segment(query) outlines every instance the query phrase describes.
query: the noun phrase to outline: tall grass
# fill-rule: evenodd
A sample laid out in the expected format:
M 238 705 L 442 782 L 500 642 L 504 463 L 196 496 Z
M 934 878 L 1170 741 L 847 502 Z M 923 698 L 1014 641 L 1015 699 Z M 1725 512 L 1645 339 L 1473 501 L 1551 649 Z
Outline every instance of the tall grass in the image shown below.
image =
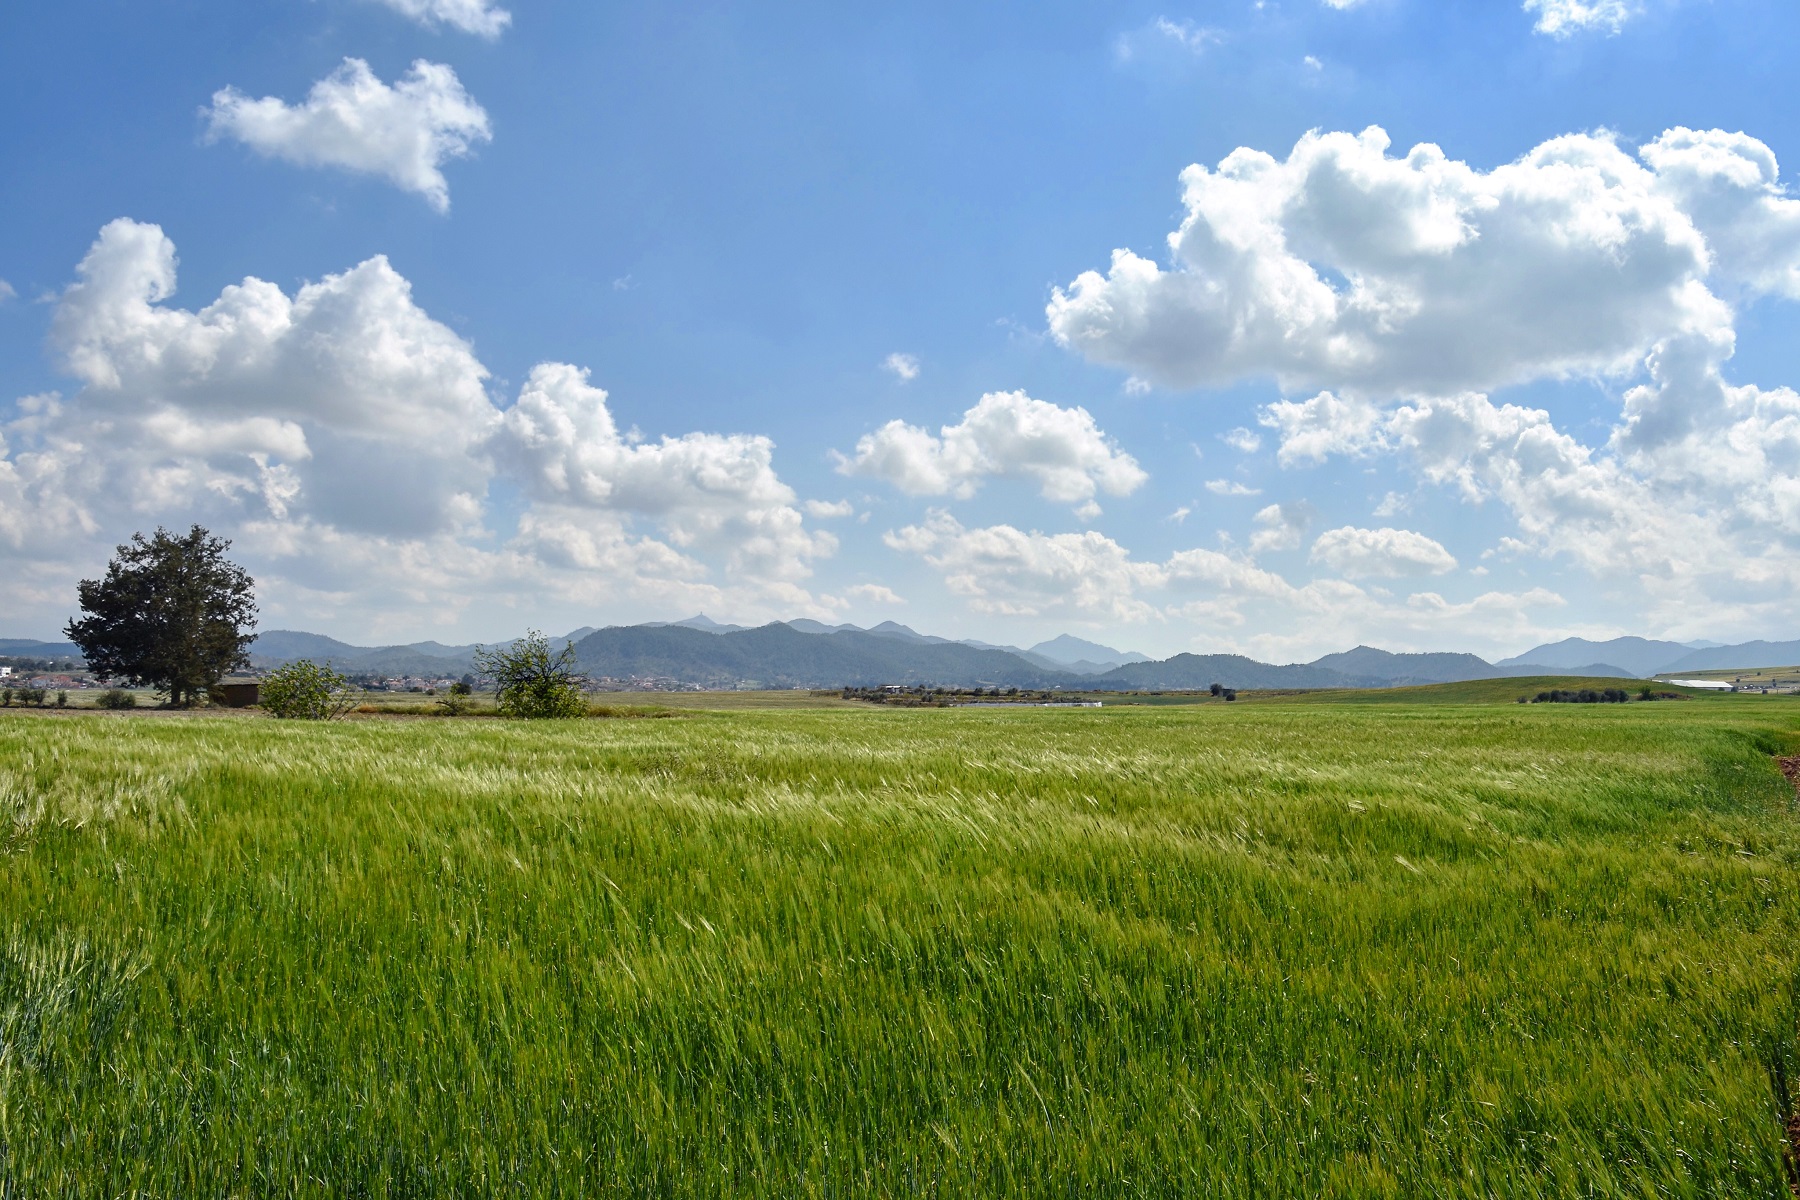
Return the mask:
M 1796 723 L 1784 707 L 1722 701 L 1587 709 L 1293 705 L 1086 711 L 779 711 L 540 725 L 419 720 L 313 726 L 252 720 L 0 717 L 0 1194 L 24 1196 L 914 1196 L 1783 1196 L 1775 1068 L 1799 1080 L 1800 814 L 1771 760 Z

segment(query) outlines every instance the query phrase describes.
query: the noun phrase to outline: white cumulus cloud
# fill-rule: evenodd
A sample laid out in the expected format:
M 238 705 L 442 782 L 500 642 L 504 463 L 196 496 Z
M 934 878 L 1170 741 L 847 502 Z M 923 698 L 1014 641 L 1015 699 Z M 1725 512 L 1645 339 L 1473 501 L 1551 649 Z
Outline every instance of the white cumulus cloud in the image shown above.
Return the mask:
M 429 27 L 445 25 L 490 39 L 497 38 L 511 23 L 511 13 L 488 0 L 377 0 L 387 7 Z
M 1317 517 L 1317 512 L 1313 505 L 1305 501 L 1270 505 L 1258 511 L 1253 520 L 1254 529 L 1249 544 L 1252 555 L 1275 550 L 1293 550 L 1299 547 L 1306 531 Z
M 601 393 L 576 368 L 550 362 L 534 369 L 516 404 L 501 411 L 487 395 L 488 372 L 465 341 L 420 308 L 407 281 L 380 257 L 292 291 L 251 276 L 195 311 L 166 303 L 176 288 L 176 247 L 159 227 L 120 219 L 103 228 L 53 312 L 50 344 L 78 390 L 22 398 L 0 428 L 0 551 L 9 561 L 0 607 L 48 624 L 65 618 L 72 586 L 133 530 L 198 521 L 229 537 L 257 577 L 266 622 L 351 621 L 368 637 L 455 620 L 466 606 L 531 604 L 591 617 L 598 602 L 758 617 L 830 614 L 805 587 L 811 561 L 833 552 L 834 538 L 807 530 L 791 489 L 774 473 L 772 444 L 762 436 L 692 433 L 647 443 L 620 434 Z M 515 485 L 527 503 L 497 527 L 489 518 L 489 486 L 499 479 Z
M 1122 545 L 1094 531 L 1054 535 L 1025 531 L 1006 525 L 969 530 L 946 512 L 934 511 L 923 523 L 888 533 L 884 540 L 892 549 L 919 556 L 943 573 L 946 586 L 954 594 L 965 597 L 977 612 L 1017 616 L 1032 616 L 1063 612 L 1130 620 L 1143 620 L 1154 611 L 1136 593 L 1163 580 L 1162 570 L 1153 564 L 1135 563 Z
M 846 589 L 845 596 L 868 603 L 888 605 L 903 605 L 907 602 L 889 587 L 877 584 L 867 583 L 852 586 Z
M 1629 0 L 1524 0 L 1524 12 L 1537 14 L 1535 31 L 1559 38 L 1567 38 L 1581 32 L 1598 31 L 1615 34 L 1621 30 L 1627 21 L 1639 13 L 1639 6 Z
M 439 212 L 449 210 L 448 184 L 441 169 L 447 160 L 468 155 L 476 144 L 492 139 L 488 114 L 465 91 L 452 68 L 418 59 L 407 74 L 391 87 L 375 76 L 365 61 L 348 57 L 336 71 L 314 85 L 303 104 L 291 105 L 276 97 L 254 99 L 228 86 L 216 93 L 207 111 L 210 138 L 231 137 L 262 154 L 306 166 L 329 166 L 382 177 L 403 189 L 421 194 Z
M 1021 478 L 1037 484 L 1044 498 L 1061 503 L 1090 504 L 1098 491 L 1123 496 L 1135 491 L 1148 477 L 1133 458 L 1113 444 L 1083 407 L 1066 408 L 1031 398 L 1022 391 L 985 394 L 956 424 L 943 426 L 937 434 L 896 419 L 860 439 L 853 456 L 837 456 L 840 473 L 880 478 L 910 494 L 970 497 L 988 477 Z
M 1160 562 L 1139 561 L 1122 544 L 1097 532 L 1050 534 L 1003 525 L 969 529 L 945 512 L 934 511 L 921 523 L 887 533 L 885 541 L 897 551 L 919 557 L 942 574 L 946 588 L 978 612 L 1021 617 L 1050 617 L 1096 623 L 1179 623 L 1203 652 L 1235 651 L 1278 662 L 1310 657 L 1370 639 L 1400 650 L 1437 649 L 1449 643 L 1495 654 L 1542 629 L 1541 612 L 1562 606 L 1562 597 L 1539 587 L 1521 593 L 1491 592 L 1457 602 L 1430 591 L 1399 597 L 1340 578 L 1323 578 L 1296 585 L 1243 554 L 1207 549 L 1179 550 Z M 1304 528 L 1314 514 L 1302 503 L 1266 516 L 1263 526 Z
M 1250 148 L 1234 151 L 1213 170 L 1196 165 L 1181 173 L 1186 218 L 1169 239 L 1170 266 L 1118 249 L 1106 274 L 1090 271 L 1054 294 L 1047 311 L 1051 333 L 1066 347 L 1163 384 L 1187 387 L 1272 375 L 1286 387 L 1328 387 L 1337 392 L 1455 392 L 1581 372 L 1626 372 L 1664 336 L 1715 331 L 1730 324 L 1731 310 L 1713 289 L 1748 293 L 1784 285 L 1797 260 L 1788 224 L 1795 203 L 1777 189 L 1767 148 L 1747 137 L 1673 132 L 1635 157 L 1605 135 L 1570 135 L 1545 142 L 1516 162 L 1483 172 L 1426 143 L 1394 158 L 1385 133 L 1373 127 L 1360 134 L 1310 133 L 1283 160 Z M 1707 230 L 1719 241 L 1776 250 L 1773 262 L 1752 253 L 1715 254 Z
M 807 560 L 831 554 L 836 544 L 831 535 L 806 530 L 792 489 L 779 479 L 772 465 L 773 442 L 759 435 L 695 433 L 638 443 L 621 435 L 607 405 L 607 393 L 590 385 L 586 371 L 567 364 L 548 363 L 534 367 L 515 404 L 506 411 L 487 446 L 497 462 L 547 505 L 641 515 L 657 522 L 677 547 L 699 546 L 724 553 L 734 572 L 760 578 L 798 580 L 810 573 Z
M 1368 529 L 1347 526 L 1323 532 L 1315 541 L 1309 557 L 1311 561 L 1325 564 L 1349 578 L 1398 577 L 1447 573 L 1456 566 L 1456 560 L 1440 543 L 1418 532 L 1391 528 Z
M 919 376 L 921 368 L 920 361 L 916 355 L 897 352 L 888 355 L 881 364 L 882 369 L 893 375 L 902 382 L 911 382 Z

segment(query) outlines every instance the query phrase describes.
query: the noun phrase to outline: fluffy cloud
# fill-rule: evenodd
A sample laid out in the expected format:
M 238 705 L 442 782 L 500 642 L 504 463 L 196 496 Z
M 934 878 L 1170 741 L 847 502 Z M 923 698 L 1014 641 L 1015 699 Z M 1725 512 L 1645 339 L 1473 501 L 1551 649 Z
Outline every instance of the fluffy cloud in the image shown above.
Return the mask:
M 1715 343 L 1672 342 L 1653 356 L 1652 381 L 1626 392 L 1623 414 L 1606 446 L 1592 447 L 1559 428 L 1546 410 L 1495 401 L 1477 392 L 1408 401 L 1380 414 L 1372 426 L 1361 411 L 1335 437 L 1312 428 L 1302 431 L 1311 439 L 1349 453 L 1398 455 L 1424 479 L 1476 504 L 1497 501 L 1511 513 L 1518 534 L 1504 539 L 1509 554 L 1535 554 L 1569 561 L 1599 580 L 1625 587 L 1642 607 L 1639 619 L 1653 627 L 1699 636 L 1741 631 L 1748 637 L 1789 621 L 1788 598 L 1800 583 L 1800 396 L 1790 390 L 1727 385 L 1720 376 Z
M 1254 529 L 1249 544 L 1252 555 L 1272 551 L 1293 550 L 1299 547 L 1305 533 L 1317 516 L 1316 508 L 1306 501 L 1270 505 L 1258 511 L 1253 521 Z
M 1084 408 L 1068 409 L 1029 397 L 1024 392 L 988 393 L 954 425 L 943 426 L 938 434 L 895 420 L 859 440 L 853 457 L 838 456 L 839 472 L 881 478 L 910 494 L 972 496 L 987 477 L 1023 478 L 1037 484 L 1044 498 L 1061 503 L 1090 505 L 1098 491 L 1128 496 L 1148 478 L 1133 458 L 1111 443 Z
M 468 155 L 475 144 L 492 139 L 488 114 L 466 93 L 452 68 L 418 59 L 407 75 L 391 87 L 377 78 L 363 60 L 348 57 L 336 71 L 314 85 L 304 103 L 292 106 L 273 96 L 255 100 L 229 86 L 216 93 L 207 112 L 210 138 L 232 137 L 262 154 L 306 166 L 330 166 L 379 176 L 406 190 L 420 193 L 441 213 L 449 208 L 448 185 L 440 169 L 446 160 Z M 469 8 L 440 1 L 431 8 Z
M 1631 152 L 1607 135 L 1562 136 L 1493 171 L 1479 171 L 1427 145 L 1393 158 L 1383 133 L 1307 135 L 1285 160 L 1247 150 L 1183 173 L 1187 217 L 1171 239 L 1168 267 L 1119 251 L 1108 274 L 1088 273 L 1052 297 L 1050 329 L 1067 346 L 1166 384 L 1187 386 L 1269 375 L 1300 394 L 1265 406 L 1260 422 L 1278 434 L 1278 463 L 1290 469 L 1336 457 L 1399 457 L 1422 479 L 1476 504 L 1499 502 L 1513 517 L 1508 551 L 1562 559 L 1642 602 L 1637 621 L 1675 633 L 1762 632 L 1781 618 L 1782 591 L 1800 584 L 1800 399 L 1791 389 L 1732 384 L 1725 373 L 1735 349 L 1736 308 L 1766 296 L 1800 300 L 1800 202 L 1788 193 L 1770 148 L 1745 134 L 1674 128 Z M 1490 397 L 1493 388 L 1567 376 L 1595 378 L 1622 396 L 1617 423 L 1600 444 L 1585 444 L 1539 408 Z M 1351 564 L 1377 531 L 1330 533 L 1316 551 L 1316 562 Z M 1274 521 L 1251 534 L 1256 549 L 1285 548 L 1294 536 Z M 1451 559 L 1416 558 L 1412 570 Z
M 636 444 L 620 434 L 608 408 L 606 392 L 589 385 L 587 372 L 567 364 L 539 364 L 486 445 L 498 464 L 525 483 L 534 498 L 549 505 L 584 510 L 636 514 L 657 522 L 677 547 L 695 546 L 724 553 L 734 573 L 754 578 L 795 580 L 808 575 L 807 560 L 832 553 L 836 543 L 829 534 L 807 532 L 792 489 L 779 479 L 772 466 L 773 444 L 764 436 L 697 433 Z
M 1319 462 L 1334 454 L 1359 455 L 1379 446 L 1384 413 L 1376 404 L 1357 398 L 1341 398 L 1326 390 L 1305 401 L 1282 401 L 1266 406 L 1261 415 L 1261 423 L 1279 432 L 1281 440 L 1277 455 L 1278 461 L 1284 468 L 1303 462 Z
M 970 529 L 940 510 L 922 522 L 887 534 L 887 544 L 900 552 L 916 555 L 942 573 L 947 588 L 979 612 L 1021 617 L 1052 617 L 1094 623 L 1178 622 L 1193 631 L 1193 644 L 1211 653 L 1227 648 L 1277 661 L 1309 657 L 1372 637 L 1397 649 L 1430 649 L 1453 643 L 1497 653 L 1539 632 L 1538 613 L 1563 605 L 1560 596 L 1540 588 L 1521 593 L 1491 592 L 1457 603 L 1434 592 L 1418 592 L 1398 599 L 1343 579 L 1318 579 L 1297 586 L 1244 555 L 1205 549 L 1180 550 L 1161 562 L 1136 561 L 1124 546 L 1098 533 L 1048 534 L 1003 525 Z M 1311 515 L 1301 506 L 1274 519 L 1303 526 Z
M 1325 532 L 1316 540 L 1309 556 L 1310 561 L 1325 564 L 1349 578 L 1386 577 L 1390 578 L 1445 573 L 1455 568 L 1456 560 L 1440 543 L 1418 532 L 1390 528 L 1368 529 L 1346 526 Z
M 1248 148 L 1234 151 L 1213 171 L 1196 164 L 1182 173 L 1186 218 L 1169 240 L 1172 263 L 1166 268 L 1126 250 L 1115 251 L 1108 273 L 1088 272 L 1054 295 L 1046 311 L 1053 336 L 1086 356 L 1174 386 L 1210 385 L 1272 374 L 1287 388 L 1327 386 L 1340 393 L 1448 393 L 1580 372 L 1628 372 L 1660 339 L 1714 333 L 1730 325 L 1731 311 L 1714 289 L 1751 294 L 1787 285 L 1797 264 L 1791 201 L 1780 191 L 1766 147 L 1743 136 L 1672 131 L 1634 157 L 1606 135 L 1573 135 L 1550 140 L 1515 162 L 1484 173 L 1425 144 L 1392 158 L 1387 134 L 1373 127 L 1360 135 L 1308 133 L 1284 161 Z
M 1640 9 L 1628 0 L 1524 0 L 1524 11 L 1538 14 L 1535 26 L 1537 32 L 1560 38 L 1567 38 L 1577 33 L 1596 30 L 1616 34 Z
M 377 0 L 387 7 L 431 28 L 441 24 L 490 39 L 497 38 L 511 22 L 511 13 L 487 0 Z
M 919 376 L 921 368 L 920 361 L 916 355 L 897 352 L 888 355 L 881 364 L 882 369 L 893 375 L 901 382 L 911 382 Z
M 0 279 L 0 304 L 15 298 L 17 293 L 13 286 L 4 279 Z
M 891 589 L 883 585 L 873 584 L 859 584 L 846 589 L 845 594 L 848 598 L 874 604 L 893 605 L 903 605 L 907 602 Z
M 88 475 L 98 466 L 80 461 L 83 453 L 118 459 L 119 485 L 148 505 L 174 505 L 185 496 L 210 495 L 284 517 L 302 495 L 308 510 L 334 523 L 375 533 L 420 535 L 459 526 L 476 516 L 486 475 L 467 455 L 497 418 L 484 387 L 487 372 L 464 341 L 415 305 L 408 283 L 380 256 L 287 295 L 276 285 L 252 277 L 228 288 L 197 313 L 161 304 L 175 290 L 176 248 L 159 227 L 122 220 L 106 225 L 62 297 L 52 322 L 52 342 L 68 372 L 87 386 L 53 428 L 72 457 L 67 470 Z M 393 489 L 392 501 L 370 506 L 358 498 L 365 480 Z
M 829 613 L 804 587 L 812 561 L 833 551 L 833 538 L 808 531 L 793 491 L 777 477 L 766 437 L 696 433 L 644 443 L 619 433 L 602 393 L 575 367 L 545 363 L 533 370 L 516 403 L 502 410 L 487 395 L 487 371 L 467 343 L 419 307 L 407 282 L 381 257 L 287 293 L 272 283 L 248 277 L 196 311 L 165 303 L 176 287 L 176 248 L 159 227 L 121 219 L 103 229 L 53 313 L 51 344 L 80 391 L 23 398 L 0 430 L 0 540 L 11 565 L 0 599 L 14 613 L 65 608 L 76 573 L 93 571 L 111 544 L 148 525 L 198 520 L 233 538 L 265 588 L 265 619 L 299 621 L 383 614 L 401 634 L 473 602 L 555 604 L 586 614 L 605 600 L 765 617 Z M 488 488 L 499 477 L 527 501 L 509 535 L 490 524 Z
M 1143 587 L 1157 585 L 1165 577 L 1157 565 L 1132 562 L 1124 546 L 1096 532 L 1049 535 L 1005 525 L 968 530 L 947 512 L 933 511 L 925 522 L 887 534 L 884 540 L 892 549 L 919 556 L 942 573 L 949 591 L 966 598 L 977 612 L 1016 616 L 1069 613 L 1140 621 L 1153 614 L 1151 607 L 1136 596 Z

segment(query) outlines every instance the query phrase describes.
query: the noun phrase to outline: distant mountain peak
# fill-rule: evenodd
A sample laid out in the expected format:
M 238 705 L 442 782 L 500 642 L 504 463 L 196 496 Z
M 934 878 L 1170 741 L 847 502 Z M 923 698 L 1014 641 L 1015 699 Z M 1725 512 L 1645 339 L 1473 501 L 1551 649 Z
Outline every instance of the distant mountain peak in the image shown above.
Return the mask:
M 1028 648 L 1031 653 L 1067 666 L 1086 663 L 1091 665 L 1120 666 L 1132 663 L 1149 661 L 1148 656 L 1138 652 L 1124 651 L 1066 634 Z

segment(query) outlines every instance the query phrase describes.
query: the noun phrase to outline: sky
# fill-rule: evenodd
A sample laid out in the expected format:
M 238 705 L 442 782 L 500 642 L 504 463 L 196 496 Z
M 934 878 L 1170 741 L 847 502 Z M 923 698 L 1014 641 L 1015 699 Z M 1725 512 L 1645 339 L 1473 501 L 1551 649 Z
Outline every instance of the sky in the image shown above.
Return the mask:
M 354 642 L 473 641 L 695 615 L 744 624 L 802 617 L 1025 645 L 1065 632 L 1157 656 L 1195 650 L 1295 662 L 1360 644 L 1502 656 L 1557 638 L 1793 639 L 1800 556 L 1800 205 L 1778 168 L 1796 155 L 1798 9 L 1783 0 L 1236 0 L 1232 3 L 616 4 L 543 0 L 71 0 L 0 11 L 0 635 L 57 639 L 76 592 L 134 532 L 205 524 L 256 577 L 262 627 L 316 630 Z

